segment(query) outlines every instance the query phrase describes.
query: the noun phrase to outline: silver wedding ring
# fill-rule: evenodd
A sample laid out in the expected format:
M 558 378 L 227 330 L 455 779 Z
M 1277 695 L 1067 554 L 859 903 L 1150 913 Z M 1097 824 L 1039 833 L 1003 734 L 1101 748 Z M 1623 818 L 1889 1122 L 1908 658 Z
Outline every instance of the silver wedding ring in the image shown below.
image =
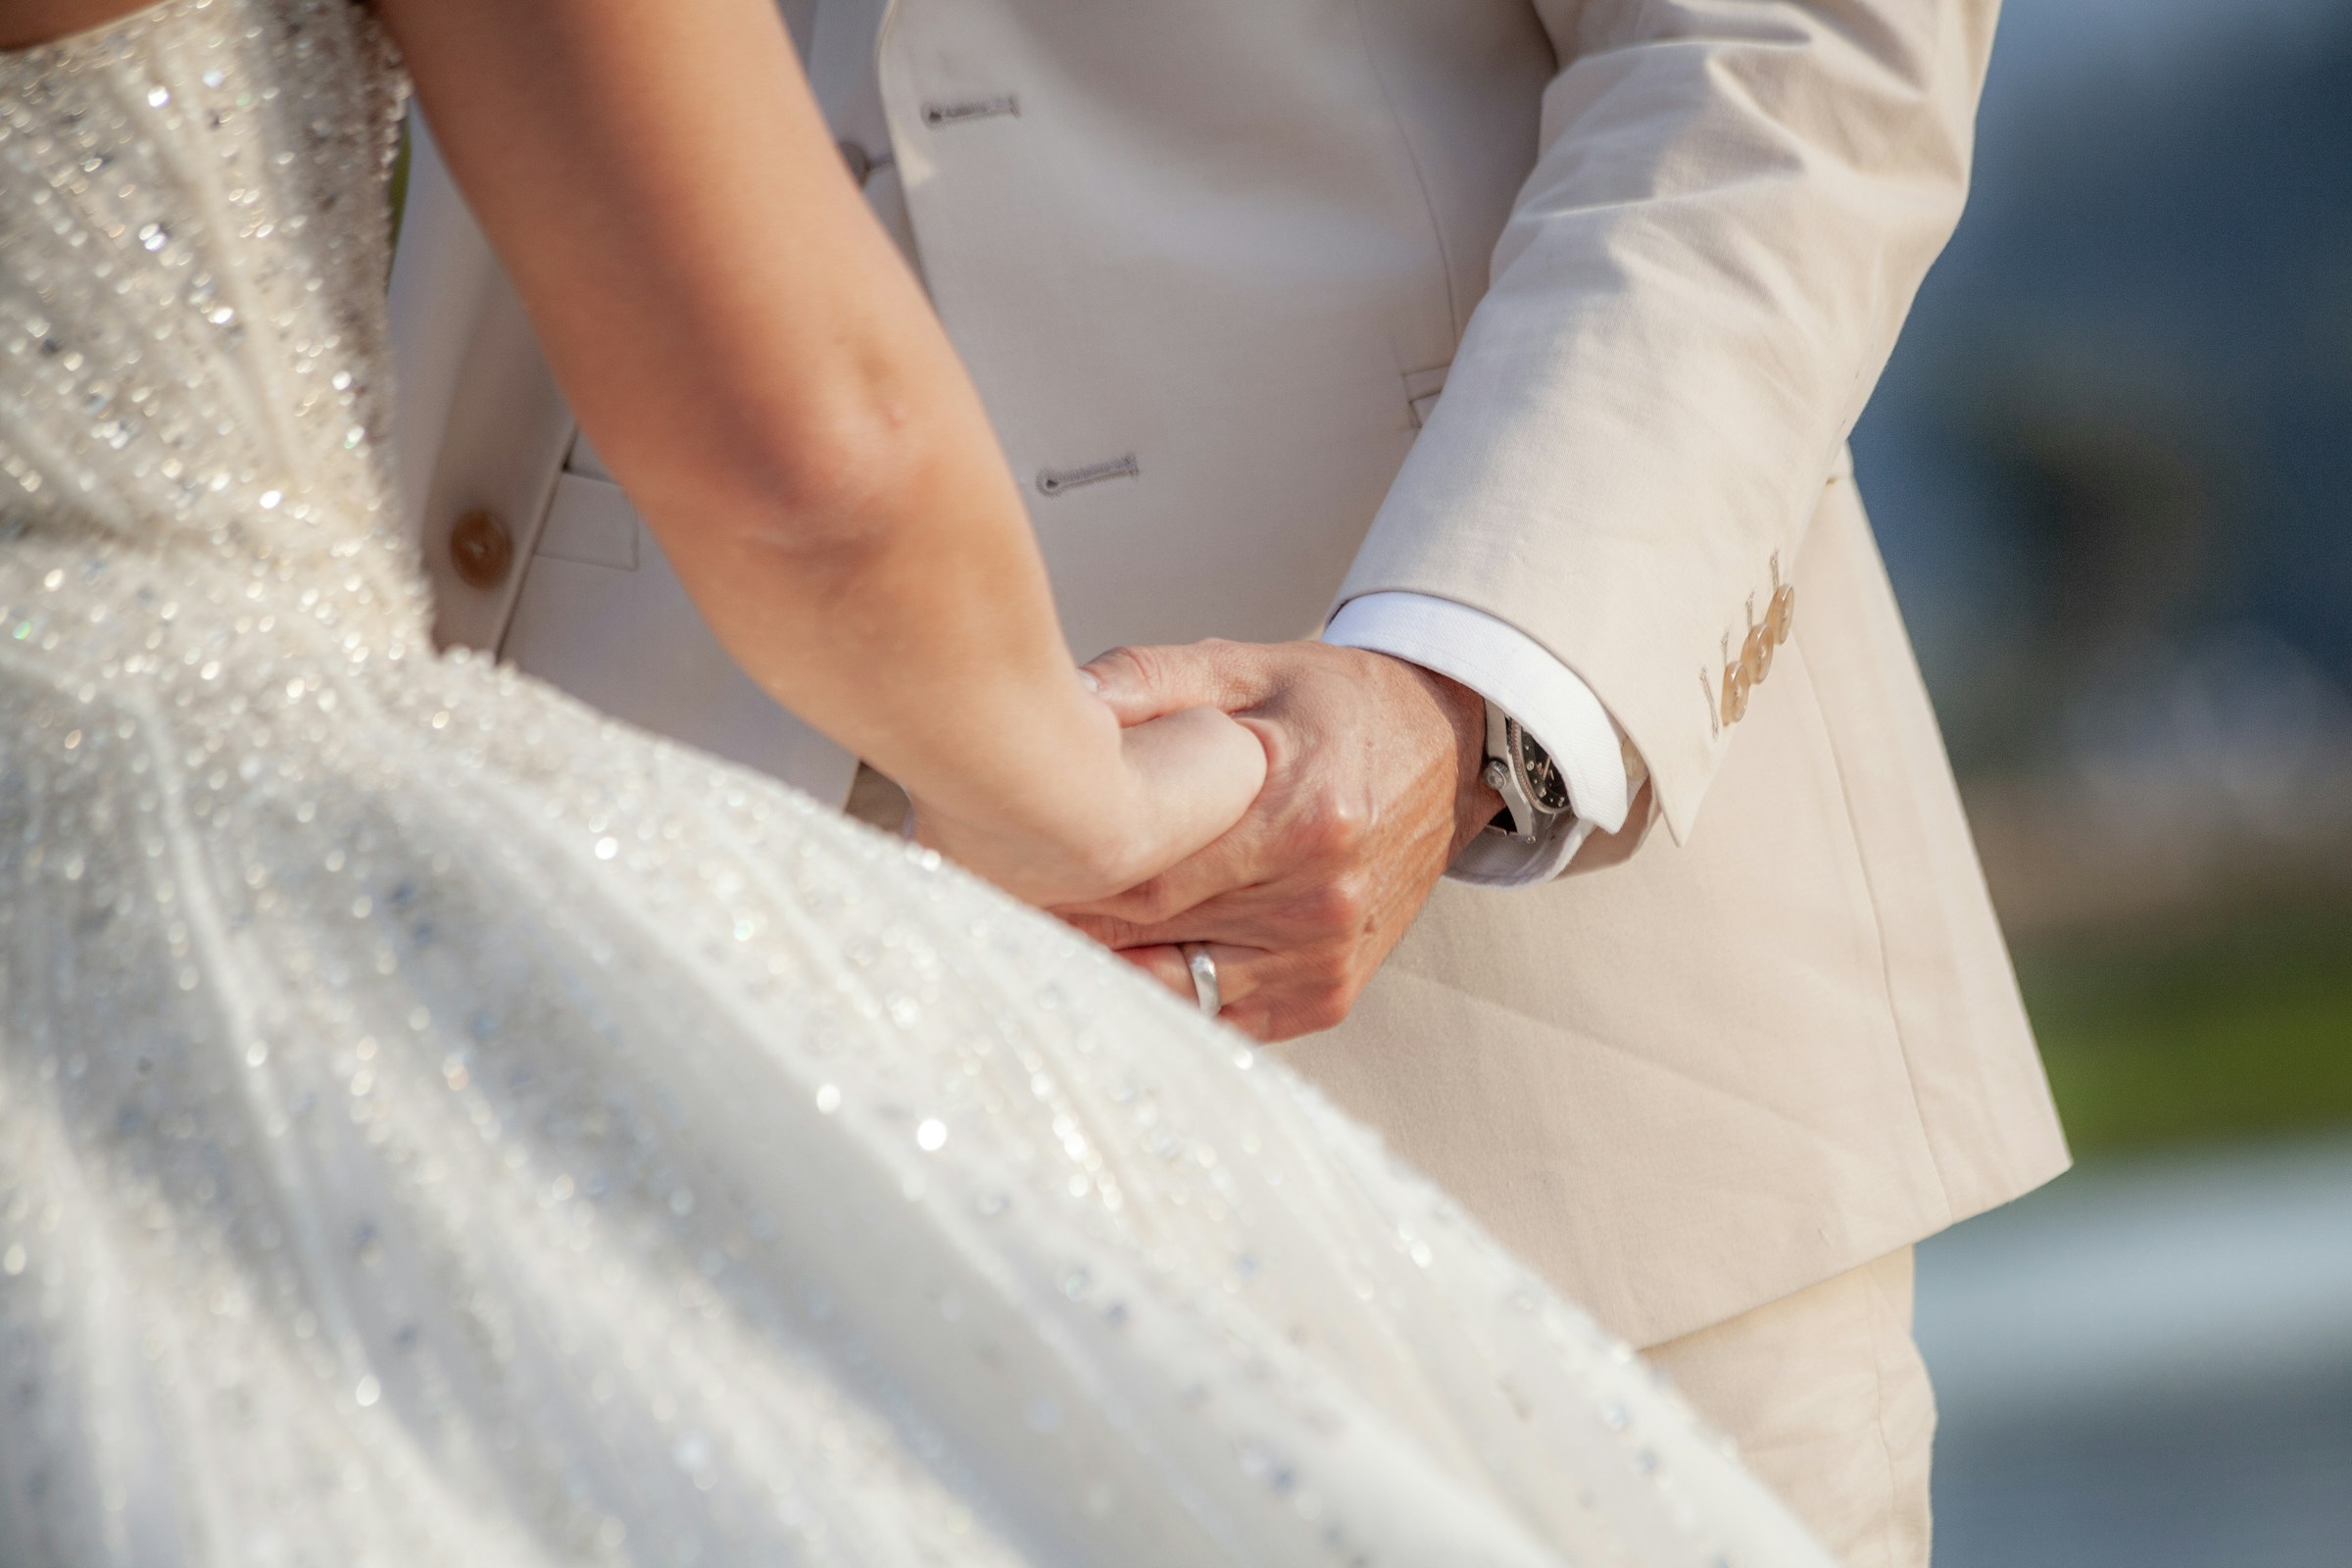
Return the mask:
M 1213 1018 L 1219 1014 L 1222 1005 L 1221 991 L 1217 965 L 1206 945 L 1196 943 L 1182 945 L 1180 950 L 1185 956 L 1199 1006 L 1204 1015 Z

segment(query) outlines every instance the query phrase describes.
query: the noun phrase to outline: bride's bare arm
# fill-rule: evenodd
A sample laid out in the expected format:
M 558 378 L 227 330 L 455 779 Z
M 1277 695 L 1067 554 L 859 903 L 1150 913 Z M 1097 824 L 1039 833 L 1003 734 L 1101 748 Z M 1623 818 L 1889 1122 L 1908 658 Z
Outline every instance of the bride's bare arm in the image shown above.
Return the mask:
M 1257 741 L 1222 715 L 1197 710 L 1156 732 L 1122 731 L 1075 676 L 1018 494 L 969 382 L 914 279 L 848 178 L 770 0 L 379 0 L 455 175 L 514 279 L 573 408 L 731 654 L 777 699 L 904 783 L 919 803 L 926 837 L 1020 893 L 1042 901 L 1125 883 L 1217 835 L 1248 805 L 1263 768 Z

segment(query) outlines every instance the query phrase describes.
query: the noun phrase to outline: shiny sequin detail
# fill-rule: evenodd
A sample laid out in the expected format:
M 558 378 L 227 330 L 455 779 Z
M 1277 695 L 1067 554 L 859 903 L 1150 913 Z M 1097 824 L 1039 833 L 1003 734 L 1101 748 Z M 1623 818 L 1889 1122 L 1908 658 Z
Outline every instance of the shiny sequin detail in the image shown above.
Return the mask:
M 172 0 L 112 28 L 0 58 L 0 1562 L 174 1564 L 1804 1564 L 1827 1561 L 1637 1362 L 1286 1071 L 1039 915 L 781 787 L 613 724 L 514 672 L 432 651 L 380 454 L 386 409 L 384 179 L 402 89 L 368 13 L 338 0 Z

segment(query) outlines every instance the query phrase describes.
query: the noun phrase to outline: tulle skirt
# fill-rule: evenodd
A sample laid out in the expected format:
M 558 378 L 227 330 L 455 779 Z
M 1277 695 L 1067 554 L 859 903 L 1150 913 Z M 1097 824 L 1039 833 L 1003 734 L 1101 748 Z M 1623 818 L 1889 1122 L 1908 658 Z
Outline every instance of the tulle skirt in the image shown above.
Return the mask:
M 1643 1368 L 1286 1069 L 1033 910 L 778 785 L 605 720 L 514 672 L 429 652 L 404 609 L 332 584 L 23 538 L 0 555 L 0 1562 L 65 1563 L 1293 1564 L 1826 1564 L 1795 1524 Z

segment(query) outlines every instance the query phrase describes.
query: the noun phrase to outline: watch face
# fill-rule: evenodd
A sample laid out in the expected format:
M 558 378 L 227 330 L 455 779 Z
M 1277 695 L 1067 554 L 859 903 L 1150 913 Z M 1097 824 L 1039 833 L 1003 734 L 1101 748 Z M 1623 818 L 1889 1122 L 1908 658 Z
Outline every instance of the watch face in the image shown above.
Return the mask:
M 1530 797 L 1537 806 L 1547 811 L 1562 811 L 1570 807 L 1570 796 L 1566 783 L 1549 755 L 1534 737 L 1521 729 L 1518 734 L 1522 775 L 1526 782 Z

